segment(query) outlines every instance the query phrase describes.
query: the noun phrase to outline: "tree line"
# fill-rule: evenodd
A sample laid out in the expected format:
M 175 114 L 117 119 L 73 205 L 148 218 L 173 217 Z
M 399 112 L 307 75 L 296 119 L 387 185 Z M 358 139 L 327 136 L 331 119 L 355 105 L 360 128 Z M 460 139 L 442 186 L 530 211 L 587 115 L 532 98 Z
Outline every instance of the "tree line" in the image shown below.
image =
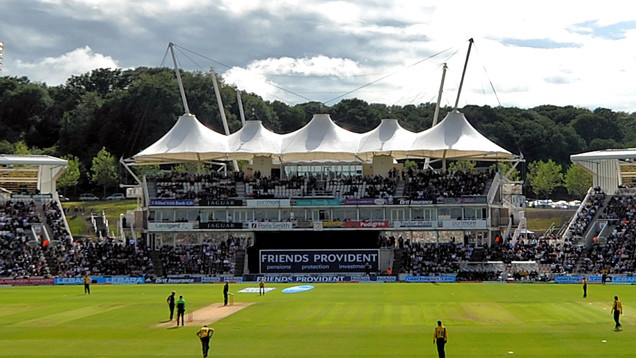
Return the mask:
M 117 164 L 118 158 L 128 158 L 150 145 L 166 133 L 184 111 L 176 78 L 172 69 L 139 67 L 134 69 L 97 69 L 85 74 L 70 77 L 64 85 L 54 86 L 32 82 L 27 77 L 0 77 L 0 152 L 5 153 L 22 153 L 47 154 L 74 160 L 72 172 L 80 175 L 65 185 L 89 189 L 98 186 L 105 190 L 124 177 L 122 168 L 109 169 L 115 173 L 95 172 L 95 161 Z M 544 105 L 526 109 L 511 107 L 467 106 L 460 110 L 475 128 L 489 139 L 513 153 L 523 155 L 526 161 L 519 174 L 525 182 L 528 196 L 550 195 L 555 189 L 566 188 L 570 194 L 575 195 L 573 179 L 568 180 L 568 171 L 574 170 L 569 158 L 571 154 L 610 148 L 636 147 L 636 115 L 604 108 L 590 109 L 571 106 Z M 355 132 L 363 132 L 373 129 L 385 118 L 397 119 L 404 128 L 417 132 L 430 128 L 435 110 L 435 103 L 424 103 L 401 106 L 369 103 L 359 99 L 345 99 L 330 107 L 315 101 L 290 106 L 280 101 L 265 101 L 255 93 L 240 92 L 247 119 L 260 119 L 264 126 L 277 133 L 287 133 L 301 128 L 317 113 L 328 113 L 339 126 Z M 185 71 L 181 75 L 190 111 L 205 125 L 218 132 L 224 133 L 210 73 Z M 225 113 L 232 133 L 241 127 L 237 95 L 238 88 L 218 81 Z M 440 119 L 453 108 L 443 106 Z

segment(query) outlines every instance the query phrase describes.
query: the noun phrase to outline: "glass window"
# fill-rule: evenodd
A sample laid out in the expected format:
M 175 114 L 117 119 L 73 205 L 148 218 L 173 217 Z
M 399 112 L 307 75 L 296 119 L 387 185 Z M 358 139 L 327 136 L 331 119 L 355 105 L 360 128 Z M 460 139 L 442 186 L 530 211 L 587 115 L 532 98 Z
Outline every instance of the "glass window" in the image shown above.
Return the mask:
M 305 221 L 306 220 L 305 209 L 301 208 L 294 208 L 291 210 L 291 214 L 293 214 L 293 220 L 301 221 Z
M 482 214 L 482 210 L 481 208 L 477 208 L 467 207 L 468 208 L 464 208 L 464 218 L 468 220 L 483 219 Z
M 173 211 L 163 210 L 157 210 L 156 213 L 156 221 L 173 221 L 175 220 Z
M 360 220 L 371 220 L 378 221 L 385 220 L 384 209 L 385 208 L 360 208 Z
M 359 210 L 360 216 L 360 220 L 371 220 L 373 216 L 372 209 L 368 208 L 360 208 Z
M 282 209 L 280 210 L 281 214 L 281 221 L 290 221 L 296 216 L 292 214 L 292 210 L 290 209 Z
M 463 218 L 462 212 L 462 208 L 460 207 L 454 207 L 450 209 L 450 216 L 452 220 L 462 220 Z
M 415 221 L 416 220 L 422 220 L 427 221 L 436 220 L 437 216 L 435 214 L 435 209 L 415 208 L 411 208 L 411 215 L 410 219 Z
M 223 210 L 215 209 L 213 212 L 214 217 L 214 221 L 226 221 L 227 215 L 227 210 Z
M 384 208 L 375 208 L 371 209 L 371 219 L 376 221 L 380 221 L 385 220 L 384 209 Z
M 460 207 L 440 207 L 442 208 L 438 208 L 438 219 L 441 220 L 461 220 L 462 218 L 462 208 Z
M 451 216 L 450 209 L 446 207 L 440 207 L 442 208 L 438 208 L 438 219 L 441 220 L 450 220 L 451 218 Z
M 267 217 L 269 221 L 280 221 L 280 217 L 279 210 L 277 209 L 267 209 L 266 212 Z
M 266 219 L 267 218 L 267 214 L 265 210 L 261 209 L 256 209 L 252 212 L 254 212 L 254 220 L 257 221 L 262 221 Z
M 348 208 L 341 207 L 333 209 L 333 216 L 334 220 L 338 220 L 343 221 L 346 219 L 353 220 L 357 220 L 358 218 L 357 213 L 357 209 L 355 208 Z

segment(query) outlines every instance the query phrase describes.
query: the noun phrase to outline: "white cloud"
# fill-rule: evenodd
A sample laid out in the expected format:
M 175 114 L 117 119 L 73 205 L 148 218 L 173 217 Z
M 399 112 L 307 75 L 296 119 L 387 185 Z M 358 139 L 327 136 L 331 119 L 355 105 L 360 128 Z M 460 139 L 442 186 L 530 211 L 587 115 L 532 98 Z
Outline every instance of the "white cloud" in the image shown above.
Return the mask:
M 636 32 L 631 1 L 614 1 L 608 7 L 585 1 L 575 3 L 541 0 L 531 2 L 452 0 L 443 1 L 381 0 L 253 0 L 247 1 L 219 0 L 6 0 L 0 3 L 0 16 L 7 45 L 3 74 L 22 76 L 52 84 L 63 82 L 69 75 L 85 73 L 96 67 L 114 67 L 118 64 L 129 67 L 158 66 L 169 42 L 174 42 L 231 68 L 223 74 L 226 81 L 269 99 L 281 99 L 293 104 L 307 100 L 287 94 L 284 89 L 318 101 L 326 101 L 348 93 L 370 102 L 402 104 L 436 100 L 443 61 L 449 65 L 443 102 L 454 105 L 469 38 L 476 39 L 459 105 L 499 105 L 491 87 L 496 90 L 502 106 L 530 107 L 545 104 L 595 106 L 636 111 L 636 89 L 629 79 L 636 78 Z M 186 70 L 200 70 L 210 64 L 184 65 L 191 59 L 181 55 L 179 59 Z M 434 58 L 425 58 L 446 49 L 450 50 Z M 68 52 L 58 57 L 43 57 Z
M 348 78 L 361 72 L 358 64 L 351 60 L 339 58 L 331 58 L 324 56 L 315 56 L 317 57 L 296 59 L 287 57 L 281 58 L 270 58 L 253 62 L 245 68 L 234 67 L 224 73 L 223 78 L 227 83 L 234 84 L 239 88 L 256 93 L 269 100 L 278 99 L 288 95 L 281 87 L 294 92 L 292 88 L 305 87 L 312 77 L 327 77 L 331 80 L 333 77 Z M 300 97 L 295 97 L 292 101 L 305 101 Z
M 87 46 L 61 55 L 57 57 L 48 57 L 36 62 L 26 62 L 19 60 L 15 63 L 15 71 L 35 82 L 44 82 L 48 85 L 57 85 L 65 83 L 67 79 L 74 75 L 79 75 L 84 74 L 98 68 L 118 68 L 117 62 L 111 57 L 96 53 Z

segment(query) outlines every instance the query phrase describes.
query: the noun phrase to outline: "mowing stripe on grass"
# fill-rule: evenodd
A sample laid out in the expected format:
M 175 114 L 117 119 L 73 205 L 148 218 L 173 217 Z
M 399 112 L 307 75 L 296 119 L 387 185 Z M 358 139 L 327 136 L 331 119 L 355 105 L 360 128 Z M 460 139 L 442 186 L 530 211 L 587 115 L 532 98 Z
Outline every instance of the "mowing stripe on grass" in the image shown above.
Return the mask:
M 96 315 L 102 314 L 102 313 L 118 309 L 129 306 L 129 304 L 113 304 L 109 305 L 93 305 L 79 308 L 42 316 L 35 319 L 26 320 L 13 325 L 16 326 L 31 326 L 50 327 Z
M 461 306 L 468 319 L 482 323 L 511 324 L 518 324 L 523 323 L 514 314 L 501 304 L 488 302 L 474 302 L 476 303 L 462 304 Z

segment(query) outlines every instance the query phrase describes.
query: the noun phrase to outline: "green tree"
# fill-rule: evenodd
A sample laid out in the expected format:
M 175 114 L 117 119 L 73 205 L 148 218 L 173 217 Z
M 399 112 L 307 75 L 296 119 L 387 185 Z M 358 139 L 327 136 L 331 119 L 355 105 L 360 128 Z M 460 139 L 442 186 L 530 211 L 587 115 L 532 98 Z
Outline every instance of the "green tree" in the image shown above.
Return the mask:
M 418 165 L 416 161 L 412 160 L 406 160 L 404 164 L 404 168 L 405 172 L 411 169 L 414 171 L 415 171 L 418 169 Z
M 540 161 L 531 162 L 528 167 L 529 170 L 527 179 L 534 193 L 540 197 L 547 198 L 553 191 L 557 187 L 563 184 L 562 166 L 551 160 L 546 161 L 548 162 Z
M 32 154 L 31 151 L 27 145 L 24 141 L 20 141 L 15 144 L 14 154 L 19 155 L 30 155 Z
M 617 115 L 610 110 L 602 108 L 598 108 L 592 113 L 578 115 L 571 125 L 580 136 L 589 144 L 595 139 L 612 139 L 616 141 L 621 141 L 624 135 L 619 126 L 619 122 L 617 119 Z
M 30 83 L 26 80 L 10 79 L 4 79 L 0 84 L 0 139 L 6 139 L 14 141 L 20 139 L 25 139 L 26 133 L 34 133 L 39 129 L 44 129 L 48 133 L 40 133 L 40 135 L 32 135 L 32 139 L 38 139 L 40 146 L 48 146 L 52 144 L 47 140 L 52 136 L 57 134 L 49 133 L 49 129 L 54 129 L 50 132 L 55 132 L 54 128 L 41 128 L 42 118 L 54 103 L 45 85 Z M 33 146 L 37 143 L 27 141 L 27 145 Z
M 516 167 L 512 169 L 512 165 L 510 162 L 498 162 L 494 164 L 493 164 L 489 167 L 491 170 L 495 170 L 503 175 L 507 175 L 505 174 L 512 170 L 509 175 L 508 174 L 508 179 L 512 181 L 519 181 L 521 180 L 521 176 L 519 171 Z
M 565 186 L 570 194 L 580 199 L 584 197 L 587 192 L 592 185 L 593 181 L 592 175 L 580 166 L 578 165 L 571 165 L 568 169 L 565 176 Z
M 456 160 L 458 161 L 454 161 L 450 162 L 448 168 L 450 172 L 463 172 L 468 173 L 472 172 L 475 168 L 477 163 L 473 160 Z
M 61 157 L 68 161 L 67 168 L 63 174 L 58 178 L 56 183 L 57 187 L 64 190 L 65 196 L 68 188 L 75 186 L 79 183 L 79 181 L 81 174 L 81 165 L 79 160 L 77 157 L 70 155 Z
M 157 176 L 161 174 L 162 172 L 160 166 L 157 164 L 149 164 L 147 165 L 138 166 L 134 166 L 130 169 L 132 169 L 136 176 L 140 177 L 147 176 Z
M 93 183 L 102 186 L 104 197 L 106 194 L 106 190 L 108 187 L 112 187 L 116 185 L 118 181 L 117 162 L 115 158 L 103 147 L 98 153 L 96 157 L 93 158 L 91 170 L 92 174 L 91 179 Z
M 0 153 L 3 154 L 9 154 L 14 153 L 15 149 L 14 145 L 5 139 L 0 141 Z
M 286 104 L 280 101 L 274 101 L 272 104 L 272 109 L 277 113 L 281 127 L 277 132 L 284 133 L 288 133 L 296 130 L 301 128 L 305 123 L 305 113 L 301 108 L 297 107 L 290 107 Z M 272 130 L 276 130 L 276 128 L 268 128 Z
M 185 163 L 180 163 L 175 165 L 171 168 L 171 172 L 175 173 L 184 174 L 194 174 L 201 173 L 202 169 L 202 166 L 200 162 L 183 162 Z
M 370 107 L 368 103 L 355 97 L 354 99 L 345 99 L 333 106 L 331 113 L 331 118 L 340 126 L 351 131 L 361 133 L 372 129 L 380 123 L 381 119 L 379 114 Z

